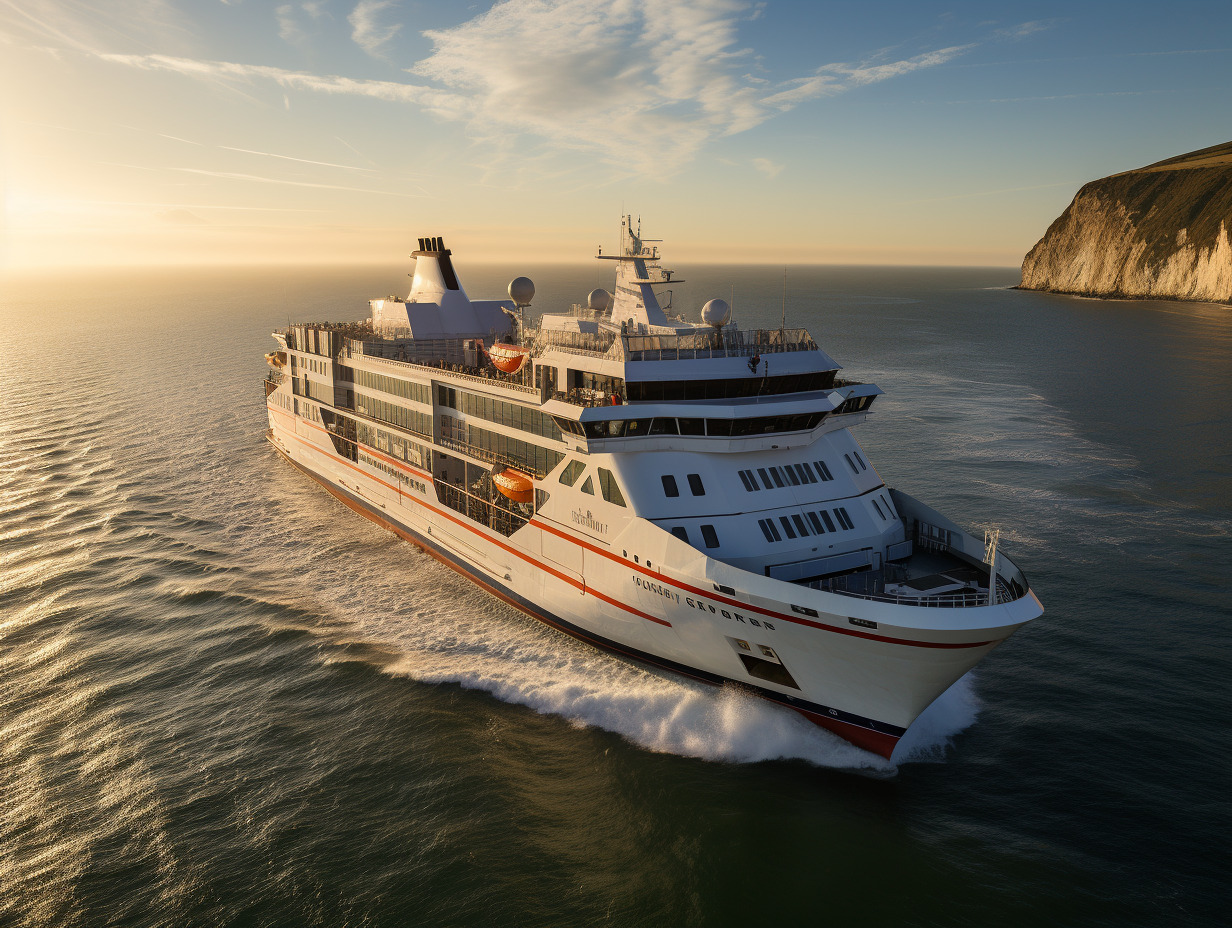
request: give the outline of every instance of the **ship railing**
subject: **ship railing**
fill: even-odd
[[[538,388],[493,374],[473,373],[458,369],[459,365],[453,365],[444,361],[432,363],[397,360],[360,352],[361,356],[366,360],[375,362],[381,365],[392,366],[395,370],[406,371],[408,368],[424,372],[431,378],[440,378],[444,375],[451,379],[457,379],[486,386],[512,390],[537,397],[539,393]]]
[[[265,380],[276,387],[282,384],[286,378],[285,372],[278,370],[269,370],[266,375]]]
[[[533,342],[536,353],[551,348],[567,353],[587,357],[623,360],[625,356],[623,343],[614,330],[602,330],[597,333],[579,332],[557,329],[541,329],[533,334]]]
[[[881,593],[848,589],[822,581],[816,581],[809,585],[824,592],[829,592],[864,600],[917,607],[956,608],[988,605],[987,589],[979,589],[968,592],[956,592],[917,596],[904,594]],[[1007,601],[1004,594],[999,601]]]
[[[626,361],[659,361],[751,356],[761,354],[818,350],[818,346],[805,329],[759,330],[701,331],[672,335],[627,335],[622,337],[626,347]]]
[[[547,475],[535,464],[529,464],[509,456],[454,439],[442,437],[436,440],[437,445],[488,463],[501,464],[540,478]]]
[[[582,389],[573,389],[568,391],[558,391],[552,395],[552,399],[578,406],[587,407],[600,407],[612,404],[611,395],[598,390]]]

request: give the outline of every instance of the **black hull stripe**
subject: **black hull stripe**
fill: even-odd
[[[275,449],[293,466],[334,493],[344,496],[372,520],[406,534],[416,544],[424,548],[472,581],[540,621],[596,647],[714,685],[733,683],[761,697],[791,708],[895,738],[902,737],[906,729],[766,689],[746,681],[736,680],[693,667],[616,642],[588,631],[550,612],[480,572],[472,565],[435,543],[428,537],[402,523],[395,523],[362,498],[342,487],[329,483],[274,445]]]

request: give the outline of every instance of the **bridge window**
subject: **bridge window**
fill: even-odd
[[[823,482],[834,480],[832,473],[825,462],[819,459],[818,461],[814,462],[820,477]]]
[[[778,518],[789,539],[794,539],[797,537],[795,532],[792,527],[792,525],[787,518],[786,516]]]
[[[777,542],[783,540],[772,520],[768,519],[759,520],[759,525],[768,541],[773,542]]]
[[[676,526],[671,529],[672,534],[684,542],[689,543],[689,539],[687,529],[682,526]]]
[[[676,481],[673,475],[662,475],[661,478],[665,496],[670,497],[679,497],[679,490]]]
[[[841,507],[837,507],[835,510],[835,514],[843,528],[849,530],[854,528],[854,524],[845,508]]]
[[[837,531],[836,527],[828,511],[823,510],[819,512],[819,514],[824,522],[828,531],[833,532]]]
[[[760,489],[750,470],[741,470],[738,473],[747,491],[756,491]]]
[[[559,477],[559,482],[570,487],[574,486],[577,480],[585,470],[585,464],[577,460],[573,460],[563,469]]]
[[[879,503],[876,499],[871,499],[872,503],[874,506],[877,513],[884,522],[887,518],[881,507]]]
[[[719,541],[713,525],[701,525],[701,531],[705,544],[707,548],[715,548],[719,547]]]
[[[605,500],[618,506],[625,507],[626,503],[613,475],[609,470],[599,467],[598,472],[601,494]]]
[[[705,490],[700,475],[696,474],[688,474],[687,479],[693,496],[700,496],[705,495]]]

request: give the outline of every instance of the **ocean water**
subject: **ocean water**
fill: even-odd
[[[1232,656],[1232,308],[1200,304],[1092,301],[1013,291],[1014,269],[789,268],[784,295],[781,268],[682,267],[674,307],[691,315],[713,295],[733,300],[740,325],[805,325],[851,376],[887,390],[859,437],[884,478],[974,529],[999,525],[1004,548],[1026,572],[1047,611],[943,696],[912,729],[891,765],[762,700],[677,679],[590,649],[502,605],[422,553],[355,515],[281,461],[264,440],[262,373],[271,330],[289,321],[360,318],[368,298],[406,289],[405,267],[157,271],[13,276],[0,284],[0,926],[343,925],[347,926],[884,924],[889,925],[1210,925],[1226,923]],[[536,311],[558,311],[609,280],[592,267],[460,267],[471,296],[494,296],[518,272],[536,279]]]

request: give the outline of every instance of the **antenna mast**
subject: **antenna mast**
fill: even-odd
[[[785,304],[787,284],[787,268],[784,266],[783,279],[782,304],[781,325],[781,335],[785,342]]]

